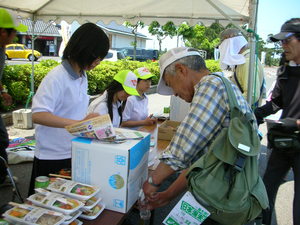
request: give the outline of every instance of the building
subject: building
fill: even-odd
[[[40,52],[45,56],[57,56],[58,54],[59,47],[62,41],[62,38],[59,32],[59,27],[54,23],[48,22],[50,23],[46,23],[40,20],[33,23],[31,20],[27,19],[26,20],[22,20],[22,23],[27,26],[28,26],[28,28],[27,32],[22,32],[18,33],[17,38],[18,36],[18,43],[21,43],[25,45],[29,48],[33,47],[32,46],[32,35],[34,35],[35,40],[34,45],[34,49],[39,51]]]
[[[56,24],[52,22],[46,23],[40,20],[35,22],[33,27],[33,22],[28,19],[26,20],[22,20],[22,23],[28,26],[28,31],[17,33],[18,40],[17,42],[25,45],[30,49],[32,45],[32,34],[35,36],[34,49],[39,51],[45,56],[58,56],[60,46],[62,41],[62,37],[60,31],[61,26]],[[134,34],[132,33],[132,29],[122,25],[117,24],[113,21],[107,25],[101,22],[96,23],[105,31],[109,38],[110,42],[110,48],[115,48],[132,47],[132,43],[134,42]],[[147,36],[137,32],[137,48],[145,48],[146,44]],[[76,21],[71,24],[71,31],[75,31],[80,25]]]
[[[133,46],[134,38],[134,34],[132,33],[132,29],[122,25],[118,25],[117,23],[113,21],[111,22],[107,25],[100,21],[101,22],[97,22],[97,26],[98,24],[108,35],[110,42],[110,48],[122,48],[131,47]],[[136,47],[139,48],[146,48],[146,40],[149,40],[146,35],[140,34],[142,33],[137,32],[137,43]]]

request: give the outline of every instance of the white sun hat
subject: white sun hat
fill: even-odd
[[[172,89],[173,88],[168,87],[165,82],[163,78],[163,75],[166,68],[168,66],[174,62],[182,58],[189,56],[200,56],[201,58],[200,52],[192,48],[184,47],[177,47],[179,48],[174,48],[162,55],[159,61],[160,71],[160,77],[159,82],[157,88],[157,93],[161,94],[162,95],[173,95],[174,93]]]

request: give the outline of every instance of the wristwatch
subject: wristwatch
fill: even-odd
[[[159,186],[160,188],[160,184],[155,184],[153,181],[152,176],[149,176],[148,179],[148,183],[153,186],[158,188]]]

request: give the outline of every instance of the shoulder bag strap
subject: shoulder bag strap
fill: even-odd
[[[234,77],[236,84],[242,93],[244,93],[244,91],[239,81],[238,80],[237,76],[236,71],[237,66],[235,66],[234,73]]]
[[[240,108],[237,102],[237,99],[235,93],[234,94],[232,86],[231,84],[225,77],[218,74],[214,74],[216,73],[212,74],[220,78],[224,84],[225,86],[226,91],[228,96],[229,102],[229,104],[231,112],[233,111],[233,108],[237,108],[238,110]]]

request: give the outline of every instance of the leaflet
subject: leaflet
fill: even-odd
[[[111,138],[115,136],[115,132],[112,125],[110,117],[108,114],[104,114],[106,115],[101,115],[96,117],[73,124],[65,127],[68,132],[75,136],[89,138],[104,139]]]

